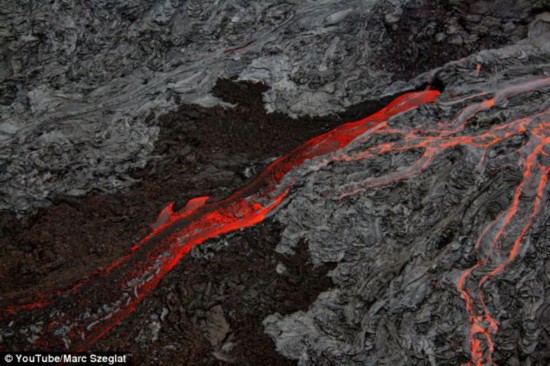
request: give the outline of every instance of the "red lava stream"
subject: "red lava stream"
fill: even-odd
[[[493,146],[515,135],[528,136],[527,142],[518,149],[518,165],[522,171],[522,180],[515,189],[511,205],[493,221],[484,227],[475,244],[478,260],[476,264],[463,272],[457,282],[457,289],[464,300],[469,319],[470,364],[477,365],[493,364],[494,338],[499,323],[490,314],[483,293],[484,285],[503,270],[520,254],[524,238],[544,205],[550,167],[550,111],[504,123],[469,135],[462,134],[469,119],[481,111],[504,105],[508,99],[516,95],[550,87],[550,77],[503,87],[493,95],[484,93],[439,103],[443,105],[465,105],[453,121],[434,124],[436,129],[417,129],[388,127],[389,118],[426,104],[435,103],[440,92],[433,90],[408,93],[397,98],[385,108],[370,116],[354,122],[349,122],[311,140],[270,164],[263,173],[246,186],[220,201],[210,202],[206,196],[192,199],[181,211],[173,212],[171,203],[162,211],[150,234],[133,246],[128,254],[68,290],[33,296],[35,300],[23,299],[2,309],[2,324],[10,323],[11,328],[22,330],[33,347],[48,349],[86,350],[99,338],[132,313],[143,297],[152,291],[164,277],[192,247],[216,236],[256,224],[261,221],[280,204],[288,194],[294,182],[288,177],[288,173],[304,164],[307,160],[319,157],[331,162],[345,162],[369,158],[396,151],[421,150],[423,154],[415,163],[398,171],[339,188],[335,194],[338,199],[375,187],[406,179],[421,172],[428,167],[435,157],[450,147],[463,146],[481,150],[482,158],[477,168],[483,171],[485,164],[485,153]],[[377,144],[363,151],[345,155],[340,151],[356,138],[367,135],[396,134],[402,137],[397,141]]]
[[[2,309],[1,321],[9,328],[19,330],[34,348],[80,351],[87,349],[114,326],[131,314],[139,303],[179,261],[194,246],[214,237],[261,222],[268,214],[280,204],[287,195],[293,183],[290,179],[284,179],[289,172],[301,166],[306,160],[329,154],[340,150],[356,138],[376,128],[383,126],[388,119],[424,104],[434,102],[440,92],[429,90],[405,94],[397,98],[384,109],[364,119],[344,124],[324,134],[314,138],[271,163],[264,172],[246,186],[220,201],[208,203],[208,197],[201,197],[190,200],[184,208],[176,213],[172,211],[173,204],[168,205],[161,213],[150,234],[133,246],[128,254],[76,284],[69,291],[53,291],[48,294],[35,295],[33,299],[24,298]]]

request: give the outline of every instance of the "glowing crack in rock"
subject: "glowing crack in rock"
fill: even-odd
[[[439,123],[440,128],[436,130],[404,129],[384,129],[373,132],[373,134],[396,134],[402,136],[398,141],[380,144],[340,159],[346,161],[363,159],[391,152],[418,149],[423,150],[421,157],[412,165],[400,171],[378,178],[369,179],[359,183],[341,187],[337,196],[338,200],[370,188],[406,179],[426,169],[437,155],[454,146],[464,145],[484,151],[478,169],[483,170],[485,163],[485,155],[489,148],[514,136],[527,136],[528,140],[517,152],[520,157],[518,164],[522,171],[522,180],[515,189],[510,207],[502,213],[482,231],[475,245],[479,258],[476,264],[463,272],[458,281],[457,287],[466,304],[469,317],[469,339],[471,364],[480,366],[493,363],[492,356],[495,345],[493,338],[498,329],[498,321],[492,317],[486,303],[483,292],[484,285],[503,270],[519,255],[524,238],[537,216],[543,208],[543,203],[546,199],[548,178],[550,171],[550,109],[534,115],[498,125],[485,132],[465,136],[461,134],[469,119],[479,112],[497,105],[503,105],[514,95],[535,91],[550,87],[550,77],[547,77],[505,87],[499,91],[492,97],[463,108],[456,118],[449,124]],[[483,93],[444,104],[451,105],[487,95]],[[524,215],[518,213],[521,205],[528,214]]]

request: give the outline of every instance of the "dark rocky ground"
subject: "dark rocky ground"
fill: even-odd
[[[52,195],[50,206],[17,218],[13,210],[3,210],[0,215],[0,299],[3,303],[24,293],[32,293],[46,285],[63,286],[88,274],[95,268],[107,264],[124,253],[135,239],[144,235],[162,207],[171,201],[183,203],[190,198],[203,195],[222,197],[239,187],[263,168],[268,160],[281,155],[310,138],[328,130],[343,121],[367,115],[387,102],[387,98],[359,103],[331,116],[293,119],[280,112],[266,114],[261,93],[267,91],[268,85],[218,79],[211,93],[236,107],[200,107],[174,97],[179,106],[176,111],[157,117],[153,114],[145,120],[148,125],[160,127],[147,167],[129,169],[128,174],[137,182],[127,189],[107,193],[92,189],[86,196]],[[207,242],[185,258],[140,305],[135,313],[96,344],[95,350],[121,350],[133,352],[136,364],[164,365],[183,364],[289,364],[294,363],[276,352],[274,343],[264,332],[263,320],[272,313],[284,315],[307,310],[320,293],[335,285],[326,274],[335,267],[331,263],[313,267],[306,241],[300,243],[294,256],[278,254],[274,250],[281,240],[283,225],[270,219],[254,227]],[[373,49],[376,66],[392,75],[390,80],[406,80],[449,61],[459,59],[479,50],[511,44],[526,36],[528,23],[545,8],[543,2],[507,2],[494,11],[485,1],[422,2],[409,2],[397,8],[389,2],[381,2],[368,14],[369,26],[368,38],[376,45]],[[2,86],[2,101],[11,103],[15,98],[16,81],[11,80]],[[294,74],[295,82],[308,77],[310,71],[304,68]]]
[[[527,26],[534,16],[544,10],[544,2],[512,1],[501,1],[497,3],[486,1],[465,0],[463,1],[426,1],[412,2],[404,6],[399,10],[389,2],[381,2],[374,8],[371,19],[376,25],[370,35],[370,40],[382,40],[376,43],[377,65],[395,74],[397,79],[408,79],[448,62],[465,57],[481,50],[496,48],[506,44],[512,44],[527,36]]]
[[[173,365],[175,359],[184,364],[210,364],[231,363],[247,365],[266,364],[281,365],[294,364],[275,352],[272,340],[263,331],[262,321],[269,314],[276,312],[287,314],[300,310],[306,310],[319,293],[329,288],[333,282],[325,274],[334,266],[326,265],[314,268],[309,259],[307,245],[303,244],[295,256],[289,257],[275,253],[273,249],[280,240],[280,227],[272,222],[265,222],[255,227],[224,239],[224,247],[207,256],[184,259],[178,269],[165,278],[162,287],[157,289],[140,307],[139,313],[126,322],[96,344],[93,349],[100,350],[119,350],[133,352],[136,364]]]

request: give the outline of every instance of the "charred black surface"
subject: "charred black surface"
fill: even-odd
[[[402,78],[407,79],[441,65],[446,62],[459,59],[480,50],[496,48],[516,42],[527,36],[527,25],[544,7],[542,1],[502,1],[497,4],[485,1],[472,0],[460,1],[423,1],[409,2],[399,8],[389,2],[382,2],[376,6],[370,19],[377,24],[370,36],[377,49],[378,66],[394,73],[398,79]]]
[[[255,227],[234,235],[230,235],[221,241],[212,241],[204,244],[207,248],[212,245],[211,249],[197,248],[196,255],[192,255],[182,261],[174,271],[163,280],[163,285],[139,306],[136,316],[117,328],[95,346],[96,350],[124,350],[132,352],[137,364],[174,365],[174,359],[184,360],[185,364],[216,365],[222,363],[232,363],[246,365],[268,364],[273,365],[290,365],[295,363],[276,353],[271,339],[264,333],[262,322],[266,316],[275,312],[286,314],[300,310],[305,310],[320,293],[330,288],[332,282],[325,274],[336,266],[330,264],[314,267],[310,261],[306,243],[300,243],[294,256],[284,256],[273,252],[280,239],[281,225],[268,221]]]

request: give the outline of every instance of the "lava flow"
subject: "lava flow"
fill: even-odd
[[[148,235],[132,247],[129,253],[66,290],[36,295],[31,299],[25,297],[2,309],[1,321],[4,338],[0,338],[0,347],[9,339],[11,348],[79,351],[88,349],[99,338],[132,313],[141,300],[156,287],[159,282],[192,247],[216,236],[253,225],[261,221],[280,204],[287,195],[294,182],[288,177],[288,173],[303,165],[307,160],[327,156],[340,150],[358,137],[366,135],[386,126],[389,119],[424,104],[433,103],[438,95],[438,91],[429,90],[421,92],[411,92],[397,98],[385,108],[370,116],[354,122],[347,123],[309,141],[271,163],[266,170],[250,183],[221,201],[209,202],[207,197],[200,197],[192,200],[181,210],[174,212],[172,203],[162,210]]]
[[[492,317],[485,300],[483,291],[484,285],[503,270],[520,254],[525,236],[544,207],[547,192],[548,176],[550,172],[550,110],[495,126],[488,130],[477,134],[463,135],[467,122],[475,115],[481,111],[505,104],[509,98],[519,94],[540,90],[550,87],[550,78],[547,77],[505,87],[491,97],[464,107],[455,119],[448,124],[439,123],[439,128],[434,130],[404,129],[383,129],[372,133],[401,135],[399,141],[379,144],[365,150],[338,159],[345,161],[353,161],[397,151],[422,150],[422,156],[411,166],[391,174],[342,187],[336,197],[340,199],[376,186],[384,185],[411,177],[427,168],[435,157],[447,149],[459,145],[481,150],[481,160],[477,167],[481,172],[485,169],[487,151],[499,143],[514,136],[527,136],[527,142],[517,150],[518,164],[522,172],[522,180],[515,189],[510,206],[485,227],[474,246],[478,256],[477,263],[463,272],[458,280],[457,287],[466,304],[466,309],[469,315],[469,330],[470,364],[479,365],[493,364],[492,356],[495,348],[494,336],[498,329],[498,321]],[[475,98],[485,97],[488,93],[481,93],[476,95],[439,104],[449,105],[460,104]]]
[[[192,199],[182,210],[174,212],[172,203],[162,210],[149,235],[133,246],[129,253],[86,280],[80,282],[70,290],[49,295],[40,295],[35,302],[23,299],[4,309],[2,323],[14,329],[20,329],[26,340],[18,346],[76,350],[86,349],[115,325],[131,314],[141,299],[154,289],[162,278],[194,246],[210,238],[260,222],[286,198],[294,182],[288,175],[307,161],[318,157],[328,162],[343,163],[380,156],[392,152],[421,151],[421,156],[416,162],[395,172],[339,187],[334,196],[339,199],[379,186],[410,178],[426,169],[439,154],[452,147],[465,146],[482,156],[476,169],[482,174],[487,164],[487,153],[498,144],[515,136],[522,136],[527,141],[515,151],[523,177],[516,187],[509,207],[483,228],[473,246],[477,254],[477,263],[461,273],[456,286],[464,302],[468,314],[470,365],[492,364],[495,347],[494,336],[498,329],[498,321],[491,315],[484,296],[484,286],[520,255],[527,234],[545,206],[550,168],[550,110],[471,132],[466,127],[472,117],[485,110],[505,105],[514,96],[550,88],[550,77],[502,87],[495,93],[481,93],[437,103],[442,106],[463,106],[456,119],[422,129],[389,127],[388,119],[422,105],[434,103],[440,92],[430,90],[405,94],[374,115],[342,125],[327,133],[312,139],[270,164],[263,173],[246,186],[220,201],[210,202],[206,196]],[[398,135],[399,139],[374,145],[361,151],[345,154],[343,149],[360,136],[367,141],[375,135]]]

